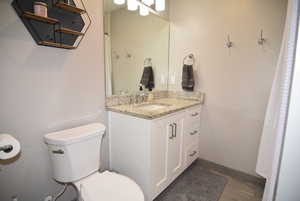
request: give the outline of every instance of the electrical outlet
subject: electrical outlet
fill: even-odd
[[[48,195],[50,196],[45,197],[44,201],[52,201],[53,197],[52,199],[52,196]]]

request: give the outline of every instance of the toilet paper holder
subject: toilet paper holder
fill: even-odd
[[[3,152],[8,153],[12,151],[13,150],[13,146],[11,145],[5,145],[1,147],[0,146],[0,151],[5,151]]]

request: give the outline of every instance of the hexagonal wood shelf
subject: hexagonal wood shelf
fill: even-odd
[[[90,26],[91,20],[86,10],[82,0],[66,0],[67,2],[63,0],[14,0],[12,3],[13,8],[14,8],[25,26],[37,44],[43,46],[67,49],[74,49],[78,47],[84,36]],[[34,14],[33,7],[35,1],[41,1],[48,4],[48,17],[45,17]]]

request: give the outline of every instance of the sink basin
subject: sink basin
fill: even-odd
[[[137,106],[137,108],[148,111],[153,111],[163,109],[168,107],[169,106],[171,105],[163,104],[157,104],[153,103],[155,104],[149,104]]]

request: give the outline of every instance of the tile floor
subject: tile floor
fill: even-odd
[[[264,189],[264,180],[230,169],[207,161],[201,160],[197,161],[202,164],[201,165],[201,166],[207,168],[211,173],[223,176],[227,179],[227,183],[223,192],[219,200],[220,201],[261,201]]]

